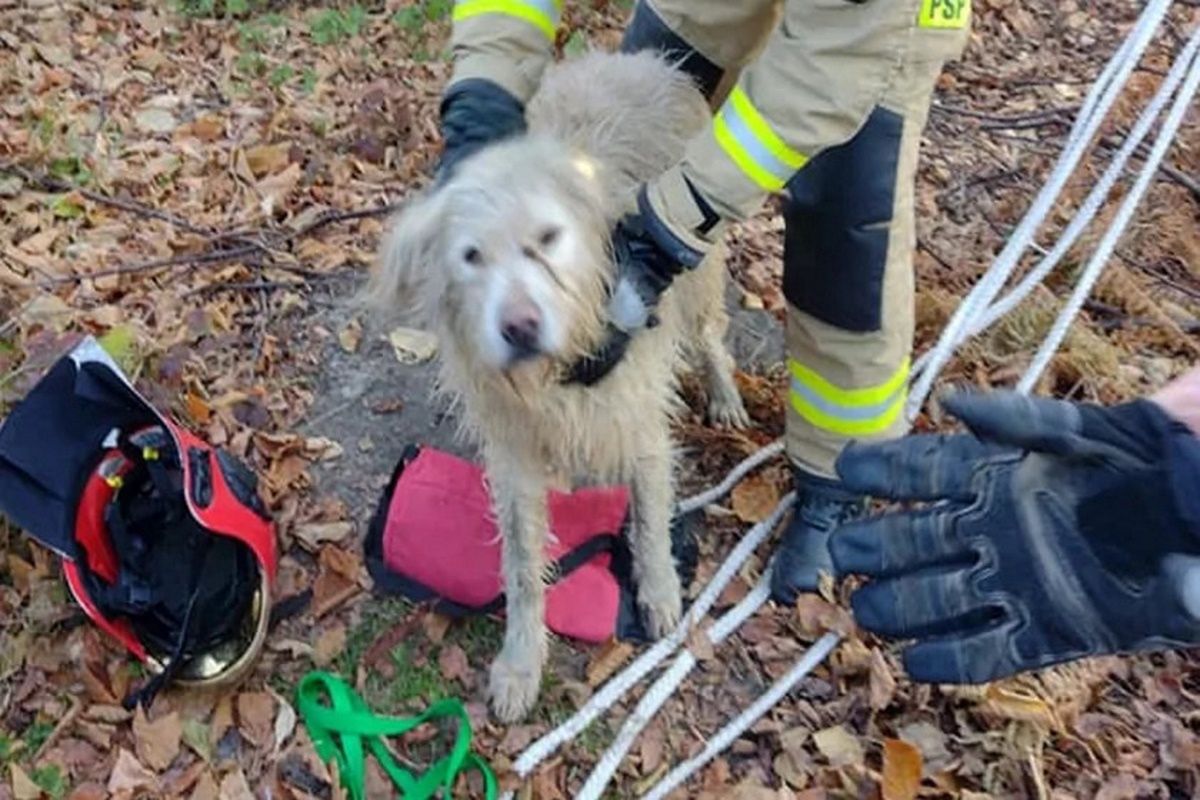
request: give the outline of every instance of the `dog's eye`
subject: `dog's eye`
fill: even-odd
[[[558,239],[561,232],[559,228],[548,228],[541,233],[539,237],[539,243],[541,247],[546,248],[553,246]]]
[[[476,266],[481,266],[483,262],[483,253],[477,248],[472,246],[465,249],[463,255],[463,259],[469,264]]]

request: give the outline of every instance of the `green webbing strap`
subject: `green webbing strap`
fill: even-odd
[[[411,717],[395,717],[375,715],[348,684],[337,676],[321,671],[312,671],[302,679],[297,688],[297,705],[319,757],[327,763],[335,759],[344,786],[353,800],[365,800],[365,744],[394,783],[402,800],[425,800],[434,796],[451,797],[454,781],[462,771],[476,771],[483,777],[486,800],[495,800],[498,792],[496,779],[487,763],[470,751],[470,719],[461,700],[445,699],[432,704],[423,714]],[[381,737],[401,735],[433,720],[454,716],[458,721],[454,744],[450,753],[436,762],[418,778],[396,763]]]

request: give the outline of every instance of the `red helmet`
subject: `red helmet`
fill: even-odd
[[[155,676],[125,702],[147,701],[170,680],[193,685],[233,681],[245,674],[260,652],[267,633],[276,560],[275,528],[256,490],[256,476],[227,452],[214,448],[154,410],[135,390],[99,345],[90,337],[52,368],[0,426],[0,511],[63,558],[64,576],[73,596],[87,615],[146,665]]]

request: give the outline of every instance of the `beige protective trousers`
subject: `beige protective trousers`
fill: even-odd
[[[920,141],[935,84],[946,60],[959,55],[968,34],[969,7],[958,7],[950,26],[916,27],[911,34],[919,40],[901,53],[877,104],[849,140],[819,152],[790,179],[783,190],[785,223],[784,292],[788,302],[786,337],[789,376],[786,450],[798,467],[831,478],[836,457],[850,440],[875,440],[902,435],[914,322],[914,191]],[[846,52],[832,53],[821,62],[854,69],[853,36],[800,28],[817,15],[797,2],[706,0],[641,0],[672,32],[725,72],[713,104],[719,106],[747,63],[756,68],[771,55],[760,51],[769,37],[789,36],[792,41],[812,39],[814,51],[842,45]],[[793,86],[781,76],[775,84],[757,87],[759,96],[769,91],[776,106]],[[814,5],[846,4],[851,0],[817,0]],[[922,7],[922,20],[937,7]]]

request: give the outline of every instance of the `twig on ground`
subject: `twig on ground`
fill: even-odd
[[[1035,127],[1059,123],[1069,123],[1078,111],[1078,107],[1073,107],[1045,110],[1026,114],[1008,115],[977,111],[970,109],[936,103],[931,107],[934,111],[977,119],[987,124],[980,126],[986,128],[1012,128],[1017,129]]]
[[[1196,199],[1200,201],[1200,179],[1191,176],[1176,167],[1165,162],[1160,164],[1158,169],[1164,176],[1190,191]],[[1118,150],[1123,144],[1125,140],[1125,135],[1119,136],[1107,136],[1101,141],[1101,145],[1110,152]],[[1148,154],[1148,149],[1143,141],[1134,151],[1134,156],[1143,159]]]
[[[51,286],[82,282],[90,279],[140,273],[173,267],[192,265],[224,263],[242,258],[260,250],[259,245],[247,245],[239,247],[203,253],[186,254],[100,270],[94,272],[61,277],[39,284],[39,288],[47,288]]]
[[[74,724],[83,709],[83,705],[77,698],[71,697],[70,702],[70,707],[65,714],[58,722],[44,741],[33,755],[31,762],[36,763],[70,726]]]

